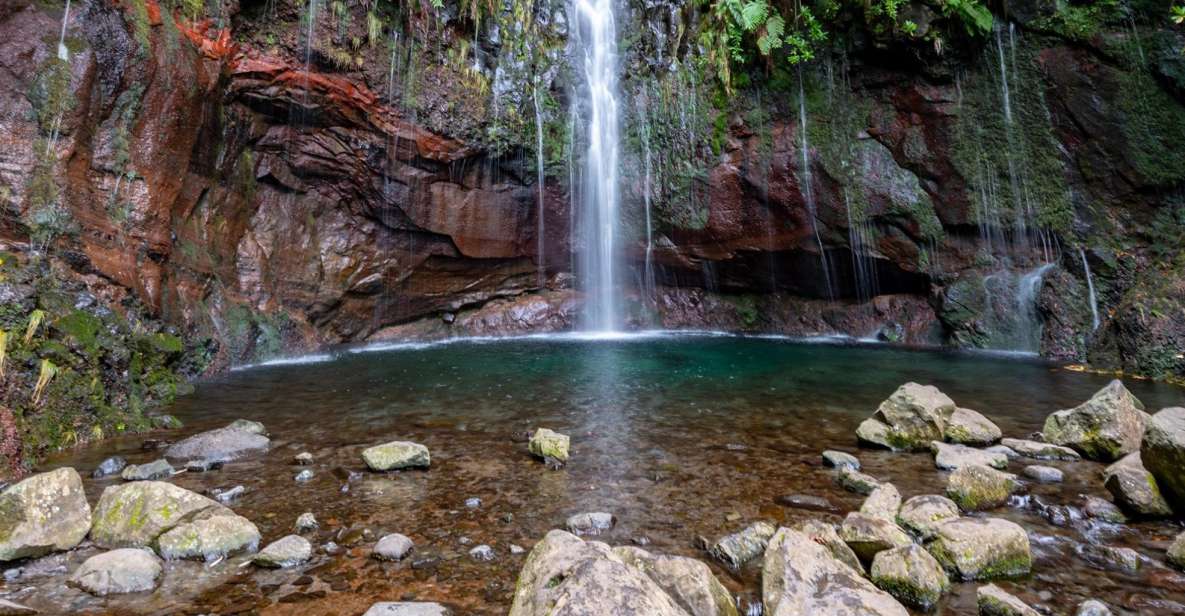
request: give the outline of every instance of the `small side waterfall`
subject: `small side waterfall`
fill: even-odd
[[[543,122],[538,92],[539,82],[536,78],[533,90],[533,99],[535,116],[536,136],[537,180],[538,203],[537,214],[537,256],[538,284],[542,288],[546,281],[545,251],[546,247],[545,224],[545,158],[543,148]]]
[[[818,227],[817,208],[812,183],[812,175],[810,167],[808,125],[802,71],[800,66],[798,73],[800,134],[799,140],[802,168],[800,177],[801,189],[807,208],[810,219],[811,229],[816,241],[819,251],[820,263],[823,273],[827,298],[833,300],[836,296],[832,280],[830,263],[823,245]]]
[[[70,0],[67,0],[65,5],[60,36],[57,50],[58,58],[65,62],[69,62],[69,50],[65,44],[65,40],[71,5]]]
[[[1042,322],[1038,310],[1038,299],[1044,276],[1056,264],[1046,263],[1019,275],[1007,270],[984,277],[983,288],[985,295],[985,316],[988,336],[987,347],[995,349],[1039,353],[1042,334]]]
[[[1100,326],[1100,318],[1096,293],[1090,268],[1084,248],[1079,247],[1079,254],[1081,259],[1088,288],[1088,294],[1090,307],[1092,315],[1092,331],[1097,331]]]
[[[650,128],[646,96],[639,96],[638,101],[639,130],[642,143],[643,155],[643,200],[645,212],[645,243],[643,285],[644,296],[647,303],[652,304],[655,300],[655,288],[656,282],[653,265],[653,230],[652,223],[651,200],[653,162],[650,141]]]
[[[620,327],[618,259],[618,211],[619,111],[617,97],[617,46],[613,0],[576,0],[575,5],[579,43],[583,50],[585,83],[589,105],[588,144],[584,164],[585,168],[582,225],[583,252],[579,256],[579,279],[588,296],[586,329],[607,332],[615,331]]]

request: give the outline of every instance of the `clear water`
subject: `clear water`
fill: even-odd
[[[525,555],[510,555],[511,543],[526,548],[577,511],[614,512],[619,525],[601,539],[619,545],[646,536],[652,550],[708,559],[696,546],[696,537],[716,538],[762,518],[782,525],[813,517],[838,522],[862,500],[837,488],[818,456],[827,447],[857,452],[870,474],[894,482],[905,496],[942,492],[945,480],[928,455],[857,450],[854,430],[897,385],[910,380],[935,384],[961,404],[992,417],[1010,437],[1037,431],[1048,412],[1080,403],[1108,380],[1025,359],[719,336],[607,336],[465,342],[313,357],[302,363],[252,368],[205,382],[170,410],[187,423],[185,429],[148,436],[174,439],[242,417],[263,421],[272,433],[273,450],[209,473],[177,475],[173,482],[198,491],[244,485],[248,492],[231,506],[258,524],[266,543],[288,533],[300,512],[312,511],[323,526],[312,538],[320,546],[351,525],[407,534],[417,543],[415,560],[437,559],[435,564],[380,563],[368,557],[371,545],[365,542],[295,570],[259,573],[237,557],[209,568],[199,563],[171,563],[161,593],[101,600],[61,586],[60,577],[3,584],[1,594],[53,613],[228,613],[237,610],[273,614],[360,614],[371,602],[412,597],[449,603],[465,614],[505,614]],[[1088,596],[1140,614],[1171,613],[1185,605],[1185,576],[1163,567],[1163,550],[1178,528],[1166,522],[1107,528],[1053,526],[1030,509],[1015,507],[991,512],[1025,525],[1036,556],[1034,575],[1000,584],[1031,602],[1064,614]],[[396,438],[422,442],[433,452],[430,471],[382,474],[364,472],[360,450]],[[1051,463],[1067,472],[1064,485],[1033,486],[1031,493],[1052,504],[1077,505],[1081,494],[1103,495],[1100,463]],[[1136,548],[1147,560],[1136,576],[1095,570],[1075,555],[1073,546],[1087,539]],[[549,427],[572,436],[573,459],[566,469],[553,472],[527,454],[523,434],[537,427]],[[86,472],[113,452],[140,463],[160,454],[140,450],[145,436],[133,436],[62,455],[45,466],[72,465]],[[733,572],[711,565],[728,588],[748,602],[760,600],[760,573],[754,565]],[[1185,402],[1181,388],[1133,381],[1130,388],[1152,409]],[[781,507],[775,498],[794,493],[824,496],[838,508],[834,515]],[[974,584],[957,584],[940,608],[941,614],[975,614]],[[306,449],[316,456],[313,481],[297,484],[290,458]],[[487,564],[469,559],[468,550],[481,543],[492,545],[498,559]],[[92,503],[113,482],[86,480]],[[68,569],[91,551],[73,552]],[[483,502],[476,510],[463,505],[472,496]]]

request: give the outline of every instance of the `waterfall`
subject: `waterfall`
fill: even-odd
[[[859,302],[868,302],[877,295],[879,286],[874,258],[871,253],[872,236],[873,232],[872,226],[867,219],[862,215],[858,221],[852,214],[852,208],[850,196],[845,189],[844,196],[848,224],[849,244],[851,254],[853,277],[855,282],[856,296]]]
[[[987,348],[1037,353],[1040,349],[1042,324],[1037,305],[1044,276],[1055,264],[1045,263],[1020,275],[1006,270],[984,277],[985,309],[984,313],[988,332]]]
[[[71,4],[70,0],[67,0],[65,6],[62,22],[61,32],[57,52],[59,59],[65,62],[69,62],[69,51],[65,44],[65,40]]]
[[[584,164],[585,168],[582,225],[583,252],[580,259],[579,276],[588,298],[586,328],[609,332],[617,330],[620,324],[618,301],[618,173],[619,129],[616,68],[616,36],[612,0],[575,0],[576,21],[584,57],[584,74],[589,107],[588,144]]]
[[[546,280],[545,255],[545,160],[543,148],[543,125],[542,116],[538,93],[539,83],[536,77],[533,92],[533,98],[535,115],[536,137],[538,209],[537,216],[537,254],[538,284],[542,288]]]
[[[807,115],[805,103],[805,97],[801,66],[798,71],[800,135],[799,139],[802,167],[800,178],[802,194],[806,203],[812,231],[819,250],[820,262],[824,278],[825,286],[828,299],[835,299],[835,295],[828,258],[824,248],[818,228],[817,217],[817,206],[813,192],[812,175],[810,167],[809,148],[807,129]]]
[[[1088,294],[1092,317],[1092,331],[1097,331],[1100,325],[1100,319],[1096,293],[1090,268],[1084,249],[1080,247],[1079,253],[1083,266],[1088,289]]]
[[[653,266],[653,235],[651,209],[652,163],[650,143],[650,130],[646,96],[640,96],[638,100],[639,129],[643,148],[643,200],[645,212],[645,246],[643,287],[647,302],[653,303],[655,299],[655,278]]]

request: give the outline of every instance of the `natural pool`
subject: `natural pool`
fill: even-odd
[[[230,506],[257,524],[266,543],[290,532],[297,515],[311,510],[321,522],[314,545],[334,540],[343,547],[294,570],[258,571],[238,557],[216,564],[170,563],[158,592],[103,600],[62,586],[60,575],[37,573],[75,565],[96,550],[79,549],[26,567],[25,575],[3,586],[3,595],[46,612],[175,613],[360,614],[374,601],[406,598],[447,603],[463,614],[505,614],[524,555],[511,555],[511,544],[527,548],[574,512],[610,511],[619,523],[600,539],[616,545],[647,539],[647,549],[708,559],[696,538],[715,539],[759,519],[787,525],[809,517],[838,522],[863,499],[837,487],[818,456],[826,448],[844,449],[858,454],[867,473],[894,483],[904,496],[942,492],[946,480],[929,455],[857,450],[854,429],[899,385],[909,380],[936,385],[962,406],[978,410],[996,422],[1007,436],[1024,437],[1039,429],[1048,412],[1077,405],[1108,382],[1108,377],[1078,373],[1032,359],[908,350],[889,347],[706,335],[654,335],[613,339],[535,338],[344,351],[322,361],[265,366],[238,371],[197,384],[197,391],[168,410],[187,424],[180,430],[121,438],[51,459],[44,469],[71,464],[86,476],[106,455],[119,454],[136,463],[157,459],[161,452],[142,448],[146,439],[174,439],[245,417],[265,423],[273,439],[272,450],[207,473],[182,473],[171,481],[198,492],[243,485],[247,491]],[[1029,533],[1035,560],[1032,576],[999,584],[1029,602],[1066,614],[1088,597],[1143,615],[1185,611],[1185,576],[1163,566],[1163,548],[1181,528],[1168,521],[1106,527],[1085,523],[1053,526],[1030,506],[1019,505],[989,512],[1022,524]],[[366,472],[358,453],[367,446],[399,438],[424,443],[433,455],[428,471],[381,474]],[[1081,494],[1104,495],[1101,464],[1052,462],[1067,473],[1064,484],[1032,485],[1030,493],[1049,504],[1079,505]],[[1146,558],[1136,576],[1096,569],[1075,554],[1075,546],[1087,540],[1135,548]],[[523,434],[539,426],[571,434],[573,459],[564,470],[551,470],[527,454]],[[374,540],[362,538],[361,528],[406,534],[416,542],[415,556],[396,565],[367,558]],[[760,573],[754,562],[736,573],[712,562],[716,575],[747,604],[760,602]],[[1185,403],[1185,390],[1134,380],[1126,385],[1152,410]],[[975,614],[975,583],[956,584],[936,613]],[[824,496],[837,508],[831,514],[779,506],[777,497],[795,493]],[[313,480],[297,484],[292,456],[306,449],[315,456]],[[468,549],[483,543],[494,547],[496,561],[476,562]],[[86,479],[92,505],[105,487],[119,481]],[[1015,460],[1008,470],[1019,473],[1025,461]],[[474,496],[482,501],[476,509],[464,503]]]

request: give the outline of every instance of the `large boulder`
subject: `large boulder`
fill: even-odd
[[[0,496],[0,561],[39,556],[58,550],[70,549],[82,541],[91,526],[91,510],[85,495],[81,478],[75,470],[67,467],[29,477],[7,488]]]
[[[193,460],[209,460],[226,461],[236,459],[249,454],[267,450],[271,442],[265,434],[262,424],[245,420],[237,420],[225,427],[199,433],[172,444],[165,451],[166,458],[176,461],[185,462]]]
[[[932,555],[919,545],[912,544],[907,546],[882,551],[876,555],[871,565],[870,576],[874,584],[892,595],[903,603],[924,611],[930,609],[950,587],[950,580],[942,567]]]
[[[158,553],[165,559],[181,559],[202,558],[209,562],[240,551],[252,551],[257,549],[260,539],[260,532],[254,524],[245,518],[223,510],[207,510],[195,520],[181,524],[162,534],[156,541]]]
[[[1072,448],[1088,459],[1111,462],[1139,449],[1144,433],[1147,414],[1142,403],[1124,387],[1120,380],[1115,380],[1099,391],[1086,402],[1075,408],[1055,412],[1047,417],[1042,433],[1048,442]]]
[[[135,548],[121,548],[102,553],[88,559],[69,577],[69,583],[90,593],[101,596],[116,594],[151,591],[156,587],[156,583],[162,572],[161,561],[151,551]]]
[[[983,450],[957,444],[950,444],[934,440],[931,444],[931,451],[935,458],[935,467],[944,470],[955,470],[970,465],[981,465],[999,469],[1007,468],[1008,458],[1005,454]]]
[[[384,471],[414,468],[425,468],[430,466],[430,452],[424,445],[406,441],[394,441],[365,449],[362,453],[363,460],[372,471]]]
[[[528,556],[520,572],[509,616],[540,616],[558,614],[648,614],[656,616],[735,615],[731,602],[720,602],[726,593],[708,570],[678,562],[666,562],[658,569],[649,555],[630,551],[616,551],[603,543],[583,540],[565,531],[553,530],[537,543]],[[675,592],[673,596],[655,577],[661,578]],[[665,574],[677,569],[675,579]],[[680,603],[681,598],[692,600],[688,603]]]
[[[1032,566],[1032,558],[1029,540],[1023,528],[1010,521],[994,518],[961,518],[938,527],[934,540],[927,545],[928,549],[950,574],[965,580],[978,580],[1029,574]]]
[[[839,536],[863,562],[870,563],[878,552],[898,547],[903,547],[912,543],[910,536],[893,521],[877,517],[873,517],[857,512],[851,512],[845,518],[840,527]]]
[[[230,512],[225,507],[210,499],[170,483],[154,481],[139,481],[106,488],[101,496],[94,513],[90,536],[97,545],[104,548],[145,547],[152,546],[158,537],[177,526],[187,522],[204,512]]]
[[[1157,484],[1168,503],[1181,515],[1185,515],[1185,407],[1169,407],[1161,410],[1149,419],[1141,448],[1141,458],[1145,467],[1156,479]]]
[[[947,498],[937,495],[920,495],[912,497],[904,502],[899,511],[897,519],[899,524],[923,540],[928,540],[935,535],[939,526],[945,523],[960,518],[960,513],[957,504]]]
[[[773,525],[766,522],[756,522],[741,530],[723,537],[713,544],[709,550],[712,556],[734,569],[739,567],[750,560],[762,554],[766,547],[769,540],[774,534],[776,529]]]
[[[966,511],[986,510],[1005,504],[1010,496],[1021,488],[1014,475],[1002,472],[986,466],[973,464],[961,467],[949,476],[945,495]]]
[[[925,450],[931,441],[942,440],[947,422],[956,409],[954,402],[935,387],[910,382],[901,386],[879,406],[873,417],[862,423],[857,430],[857,435],[862,442],[894,450]]]
[[[636,547],[622,546],[613,549],[614,554],[630,565],[645,573],[690,614],[701,615],[737,616],[738,612],[732,595],[714,575],[708,565],[696,559],[678,556],[656,555]]]
[[[762,572],[762,592],[765,616],[798,616],[806,614],[826,614],[830,616],[907,616],[907,610],[890,595],[879,589],[848,566],[834,558],[828,550],[803,533],[782,527],[773,537],[765,554]]]
[[[895,521],[902,502],[900,494],[896,487],[889,483],[884,483],[875,489],[865,500],[860,507],[859,512],[872,517],[879,517],[891,521]]]
[[[962,408],[956,408],[947,421],[944,433],[945,440],[952,443],[975,446],[986,446],[994,444],[1002,438],[1002,431],[997,425],[981,414],[973,410]]]
[[[816,543],[825,547],[831,552],[832,556],[861,574],[864,574],[864,567],[855,553],[848,544],[844,542],[832,524],[816,520],[806,520],[800,524],[796,530],[804,534]]]
[[[988,584],[977,589],[977,604],[980,616],[1040,616],[1040,613],[1019,599],[993,584]]]
[[[1172,515],[1172,510],[1159,487],[1159,481],[1143,466],[1141,453],[1132,453],[1106,468],[1104,472],[1104,485],[1114,498],[1119,507],[1135,517],[1154,518],[1167,517]]]

